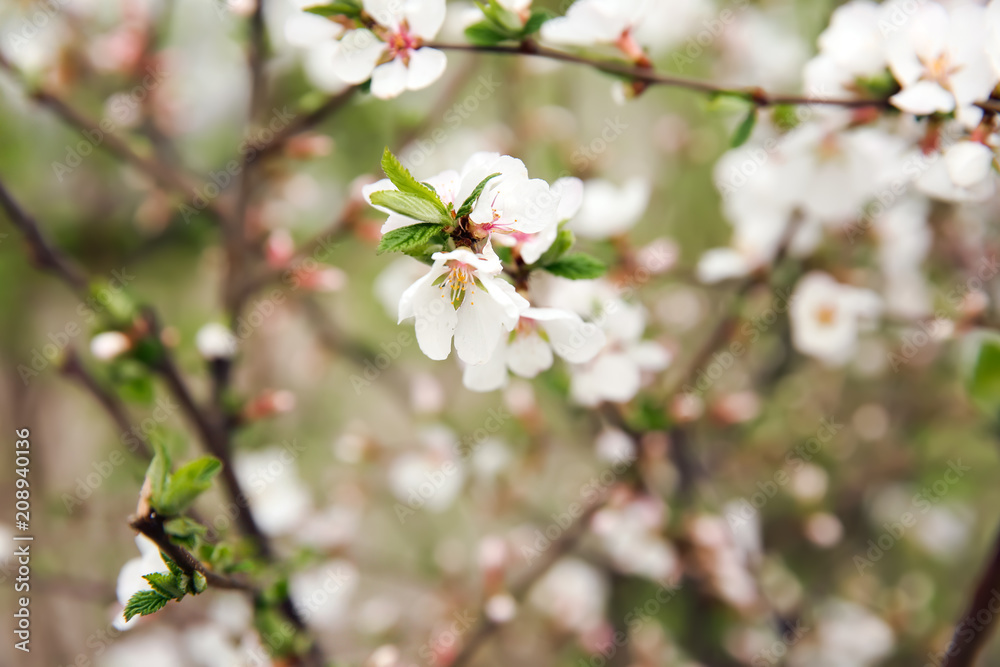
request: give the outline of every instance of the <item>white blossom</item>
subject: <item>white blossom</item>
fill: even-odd
[[[445,19],[445,0],[364,0],[364,11],[376,21],[372,28],[359,28],[348,31],[341,37],[338,48],[332,55],[331,65],[335,73],[347,83],[358,84],[371,78],[371,91],[374,96],[384,99],[396,97],[405,91],[425,88],[440,78],[446,68],[446,55],[439,50],[422,45],[425,41],[432,40],[440,29]]]
[[[852,357],[856,349],[860,331],[871,326],[882,310],[881,301],[873,291],[839,283],[827,274],[814,271],[801,278],[793,293],[790,311],[793,344],[800,352],[817,358],[831,366],[843,365]]]
[[[399,304],[399,321],[415,317],[417,339],[421,350],[431,359],[442,360],[449,356],[453,337],[458,357],[467,364],[480,365],[488,361],[504,333],[513,330],[521,313],[530,306],[526,300],[516,292],[513,286],[499,277],[503,266],[488,242],[481,253],[462,246],[451,252],[438,252],[433,255],[434,264],[429,272],[404,292]]]

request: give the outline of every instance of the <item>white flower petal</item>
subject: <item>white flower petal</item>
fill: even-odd
[[[443,52],[432,48],[424,47],[410,53],[406,84],[406,88],[410,90],[419,90],[432,84],[442,75],[446,68],[447,58]]]
[[[406,18],[411,31],[423,39],[430,40],[434,38],[440,30],[446,17],[446,0],[408,0],[404,6],[403,12]]]
[[[554,352],[567,361],[573,363],[585,363],[594,358],[606,344],[606,337],[603,331],[594,324],[586,322],[576,313],[550,308],[529,308],[522,316],[537,321],[548,336]]]
[[[347,83],[359,84],[371,77],[377,63],[386,49],[385,44],[373,33],[366,29],[357,29],[346,33],[339,43],[339,48],[334,55],[332,65],[334,72]]]
[[[512,372],[522,377],[529,378],[535,377],[541,372],[550,368],[553,362],[552,348],[535,331],[516,335],[509,345],[507,362]]]
[[[991,176],[994,153],[990,148],[978,142],[966,141],[961,141],[952,146],[945,152],[944,157],[946,167],[951,180],[958,186],[964,188],[971,188],[981,183]]]
[[[955,109],[955,100],[952,94],[933,81],[920,81],[892,96],[890,100],[893,105],[904,111],[918,115],[925,115],[937,112],[949,113]]]
[[[390,99],[396,97],[406,90],[406,86],[408,75],[408,69],[401,59],[397,57],[391,61],[377,66],[371,74],[371,94],[381,99]]]
[[[463,383],[465,387],[473,391],[484,392],[492,391],[501,388],[507,384],[508,377],[507,366],[507,347],[502,338],[495,351],[486,363],[479,365],[466,365],[463,372]]]

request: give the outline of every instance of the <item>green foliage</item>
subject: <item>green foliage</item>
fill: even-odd
[[[186,464],[171,475],[169,454],[161,441],[153,441],[154,456],[147,471],[147,477],[150,483],[150,505],[162,516],[171,517],[179,515],[189,507],[199,495],[210,488],[213,479],[221,471],[222,465],[218,459],[210,456],[202,457]]]
[[[901,90],[899,85],[895,78],[889,70],[885,69],[881,73],[868,77],[860,77],[855,80],[855,84],[858,89],[868,97],[875,99],[887,99]]]
[[[151,405],[155,398],[155,384],[149,370],[145,365],[130,357],[124,357],[113,360],[107,367],[108,377],[121,398],[128,402],[143,405]]]
[[[148,590],[135,593],[128,601],[123,612],[124,617],[127,621],[138,615],[145,616],[156,612],[164,607],[171,598],[163,595],[155,590]]]
[[[515,39],[510,34],[496,27],[490,22],[484,20],[471,25],[466,28],[464,33],[467,40],[471,43],[478,46],[491,46]]]
[[[386,190],[372,193],[371,200],[373,204],[386,208],[396,213],[424,222],[434,223],[440,227],[452,221],[449,213],[443,212],[437,207],[420,197],[414,195],[392,190]]]
[[[325,17],[340,16],[346,16],[349,18],[359,18],[363,9],[361,2],[355,0],[343,0],[304,8],[304,11]]]
[[[427,185],[416,180],[389,149],[385,148],[381,162],[382,169],[390,181],[407,198],[397,201],[406,201],[414,199],[424,202],[429,205],[435,210],[436,214],[426,213],[422,216],[414,215],[401,211],[396,211],[416,219],[428,222],[440,222],[444,224],[450,223],[452,219],[450,208],[442,202],[434,189]],[[411,202],[407,206],[418,210],[424,210],[416,204]],[[379,204],[395,210],[391,205],[378,202]],[[390,191],[383,191],[375,194],[380,195]]]
[[[418,252],[430,244],[440,240],[443,234],[441,226],[436,224],[413,224],[386,233],[381,239],[377,248],[377,254],[389,252],[403,252],[408,254]]]
[[[176,563],[161,553],[163,559],[168,568],[169,573],[157,572],[142,575],[152,589],[136,592],[127,602],[123,613],[126,621],[138,615],[149,615],[161,609],[171,600],[180,601],[186,594],[196,595],[205,591],[207,587],[207,579],[201,572],[195,571],[192,576],[188,576]]]
[[[733,134],[730,141],[730,147],[735,148],[741,146],[750,138],[757,120],[757,107],[752,107],[747,113],[743,120],[736,129]]]
[[[483,191],[490,180],[500,175],[499,171],[486,177],[480,182],[469,196],[463,203],[456,213],[456,218],[461,218],[469,215],[472,211]]]
[[[468,27],[465,32],[466,37],[471,43],[481,46],[491,46],[504,42],[521,42],[538,31],[545,22],[554,16],[546,9],[537,9],[533,10],[527,20],[523,22],[519,15],[505,8],[495,0],[489,0],[488,3],[476,2],[483,14],[485,19]]]
[[[584,253],[573,253],[564,256],[557,260],[543,267],[547,271],[555,275],[574,280],[599,278],[606,272],[607,268],[605,264],[596,258]]]
[[[1000,416],[1000,337],[991,335],[980,340],[972,365],[967,371],[966,386],[971,397],[981,409],[994,416]]]
[[[545,267],[555,262],[566,254],[572,246],[575,240],[573,233],[565,229],[560,229],[556,238],[552,244],[541,256],[534,264],[539,267]]]

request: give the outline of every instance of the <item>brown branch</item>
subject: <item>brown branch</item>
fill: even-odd
[[[341,92],[331,96],[320,106],[313,111],[299,117],[269,142],[255,146],[248,150],[244,162],[244,166],[255,160],[272,154],[281,150],[290,139],[315,127],[346,105],[358,90],[358,86],[351,86]]]
[[[247,582],[221,575],[205,566],[202,562],[187,550],[171,541],[163,526],[163,518],[151,511],[146,516],[134,517],[129,522],[130,527],[152,540],[156,545],[188,575],[198,572],[204,575],[207,582],[211,587],[247,591],[256,597],[259,593]]]
[[[107,391],[84,366],[75,350],[69,348],[61,369],[66,376],[74,378],[82,384],[96,399],[110,416],[122,433],[133,433],[138,444],[137,448],[141,457],[148,460],[152,457],[152,448],[144,435],[135,431],[124,404],[113,394]]]
[[[67,284],[74,293],[79,294],[87,291],[88,283],[86,275],[59,251],[48,243],[35,220],[19,205],[0,180],[0,206],[5,212],[13,225],[22,233],[32,253],[32,259],[38,268],[54,274]]]
[[[589,506],[561,536],[548,547],[542,561],[531,571],[511,587],[510,594],[519,602],[523,600],[534,584],[544,576],[558,560],[573,549],[584,534],[587,523],[596,511],[603,506],[605,498],[602,496]],[[484,643],[493,636],[501,625],[493,621],[481,610],[479,616],[480,620],[471,632],[470,636],[449,667],[462,667],[470,663]]]
[[[247,499],[235,474],[230,451],[230,434],[226,424],[227,415],[204,409],[197,403],[171,356],[165,352],[153,365],[155,371],[159,374],[197,432],[206,450],[223,463],[221,478],[228,495],[239,510],[236,519],[242,530],[254,543],[255,548],[264,559],[272,559],[273,553],[269,538],[261,531],[250,511]],[[161,329],[157,317],[151,309],[147,309],[143,316],[149,326],[150,336],[159,341]]]
[[[483,46],[468,44],[455,44],[431,42],[426,45],[435,49],[508,55],[532,56],[587,66],[602,72],[648,84],[680,88],[711,94],[737,94],[745,96],[758,107],[766,107],[778,105],[826,105],[853,108],[879,107],[887,109],[890,105],[886,99],[835,99],[788,96],[773,96],[758,88],[735,88],[722,86],[705,81],[661,73],[649,68],[635,66],[616,61],[599,60],[539,45],[532,41],[527,40],[518,45],[503,45]]]
[[[76,109],[56,94],[42,89],[32,90],[19,72],[4,58],[0,55],[0,69],[6,70],[24,87],[29,98],[51,111],[67,124],[75,128],[88,136],[97,136],[101,139],[94,144],[113,154],[139,170],[164,189],[176,193],[189,199],[193,199],[198,196],[197,188],[186,177],[154,159],[142,156],[134,150],[120,137],[110,132],[105,132],[97,122]],[[208,209],[218,217],[223,214],[214,203],[210,203]]]
[[[978,579],[963,616],[956,626],[952,640],[946,650],[942,667],[971,667],[976,664],[977,657],[985,647],[997,624],[1000,619],[1000,615],[993,611],[993,601],[1000,593],[1000,533],[998,533],[993,549],[993,555]],[[980,621],[980,615],[983,611],[987,612],[987,619],[985,623]],[[967,636],[971,632],[971,637]]]

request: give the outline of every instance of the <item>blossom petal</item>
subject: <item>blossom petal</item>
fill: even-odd
[[[406,88],[410,90],[417,90],[427,87],[436,81],[444,73],[447,63],[447,58],[443,52],[432,48],[424,47],[410,53],[410,60],[407,73]]]
[[[606,344],[606,334],[594,324],[586,322],[576,313],[552,308],[529,308],[523,316],[538,322],[546,333],[555,353],[571,363],[584,363],[594,358]]]
[[[948,173],[955,185],[964,188],[970,188],[976,186],[990,177],[994,155],[993,151],[988,147],[978,142],[966,141],[961,141],[949,148],[944,155],[945,163]]]
[[[920,81],[889,98],[893,105],[904,111],[918,115],[925,115],[937,112],[949,113],[955,109],[955,100],[952,94],[936,83],[931,81]]]
[[[406,90],[406,84],[408,76],[408,69],[400,58],[396,58],[391,61],[377,66],[374,70],[371,77],[371,94],[381,99],[390,99],[396,97]]]
[[[506,385],[508,379],[507,366],[507,349],[502,339],[496,349],[486,363],[478,365],[467,365],[463,372],[463,383],[465,387],[473,391],[484,392],[493,391]]]
[[[377,63],[385,51],[385,44],[373,33],[366,29],[357,29],[346,33],[339,43],[339,48],[334,55],[332,65],[335,73],[347,83],[356,84],[361,83],[371,77]]]
[[[508,350],[508,364],[512,372],[526,378],[534,378],[541,372],[550,368],[553,362],[552,348],[535,331],[518,335],[510,342]]]
[[[444,22],[446,14],[446,0],[408,0],[404,6],[403,11],[410,29],[413,33],[426,40],[432,40],[440,30]]]

